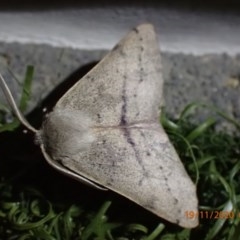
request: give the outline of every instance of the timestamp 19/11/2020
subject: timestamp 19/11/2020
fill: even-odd
[[[233,219],[237,217],[240,218],[240,212],[238,213],[237,213],[233,211],[199,211],[193,211],[189,210],[191,211],[185,211],[185,217],[189,219],[193,219],[197,218],[204,219]]]

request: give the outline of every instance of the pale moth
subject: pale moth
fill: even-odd
[[[176,152],[159,122],[160,108],[162,101],[163,82],[159,48],[153,26],[149,24],[144,24],[137,27],[129,33],[87,74],[65,93],[57,103],[52,112],[48,114],[40,130],[36,130],[27,122],[18,109],[10,92],[2,77],[0,83],[14,112],[22,123],[29,129],[34,132],[43,154],[49,164],[57,170],[69,176],[100,189],[110,189],[137,203],[162,218],[186,228],[192,228],[198,226],[198,218],[190,219],[185,216],[186,211],[197,211],[198,205],[195,186],[189,177]]]

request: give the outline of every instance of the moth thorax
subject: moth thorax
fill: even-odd
[[[94,136],[91,129],[91,121],[89,117],[84,113],[80,111],[69,109],[55,109],[53,112],[49,113],[46,119],[43,123],[42,128],[39,132],[37,137],[42,145],[43,144],[46,151],[54,160],[60,160],[63,158],[70,158],[74,155],[90,147],[91,144],[94,140]]]

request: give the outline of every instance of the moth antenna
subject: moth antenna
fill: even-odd
[[[8,103],[10,106],[13,112],[18,119],[26,128],[35,133],[39,132],[38,131],[38,130],[33,127],[25,118],[22,114],[17,105],[10,90],[5,81],[2,75],[0,73],[0,85]]]

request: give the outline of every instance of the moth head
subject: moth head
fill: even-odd
[[[56,108],[52,112],[48,114],[45,120],[42,125],[42,128],[37,132],[36,137],[37,143],[44,146],[44,149],[53,160],[60,160],[64,158],[68,158],[71,159],[71,157],[77,154],[85,149],[89,148],[91,144],[94,140],[94,135],[92,131],[90,118],[86,114],[81,111],[73,110],[69,108],[65,109],[60,109]]]

